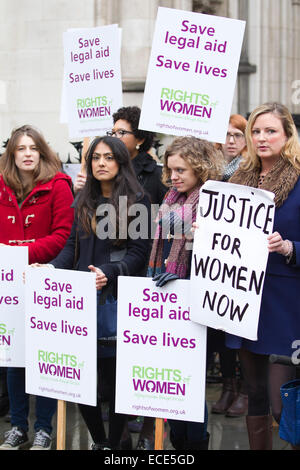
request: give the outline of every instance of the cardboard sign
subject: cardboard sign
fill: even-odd
[[[206,366],[206,328],[190,321],[190,313],[188,280],[174,281],[162,288],[157,288],[150,278],[137,278],[119,277],[118,296],[118,327],[116,409],[118,413],[200,422],[204,421]]]
[[[122,105],[122,91],[120,57],[121,39],[120,31],[117,25],[110,25],[96,28],[70,30],[64,34],[64,48],[65,62],[62,98],[61,121],[68,122],[70,138],[80,138],[105,135],[107,131],[111,130],[113,122],[112,116]]]
[[[245,27],[245,22],[237,20],[160,7],[158,12],[146,84],[140,124],[140,128],[156,132],[180,136],[190,135],[214,142],[225,143],[226,136],[232,105]]]
[[[26,319],[25,323],[26,341],[26,392],[33,394],[66,401],[96,406],[97,371],[96,332],[97,328],[96,313],[96,301],[95,274],[84,272],[44,268],[30,268],[26,269]]]
[[[272,234],[275,206],[273,201],[274,197],[273,193],[244,186],[212,181],[208,181],[201,189],[197,223],[199,227],[195,232],[192,262],[191,287],[191,319],[201,324],[252,340],[257,340],[257,333],[261,300],[268,257],[268,247],[267,237]]]
[[[24,320],[25,298],[25,287],[23,279],[23,274],[28,263],[28,248],[20,246],[15,247],[9,246],[0,246],[0,347],[0,367],[25,367],[25,325]]]

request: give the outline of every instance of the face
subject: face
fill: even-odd
[[[120,120],[116,121],[112,130],[113,136],[121,139],[126,146],[132,159],[138,154],[137,145],[141,145],[145,140],[137,139],[133,133],[131,125],[128,121],[120,119]]]
[[[170,171],[170,176],[173,187],[179,191],[178,192],[190,194],[195,188],[198,184],[198,179],[189,163],[184,160],[180,155],[174,154],[176,155],[169,156],[168,159],[167,165]]]
[[[15,163],[17,168],[18,168],[21,175],[30,175],[38,165],[40,160],[40,154],[38,149],[33,139],[26,135],[22,135],[19,139],[14,153]]]
[[[232,159],[240,155],[246,144],[245,136],[241,130],[229,124],[226,140],[225,144],[223,145],[222,146],[225,157],[229,159]]]
[[[285,133],[281,120],[275,115],[271,113],[259,115],[254,124],[252,130],[252,142],[257,155],[263,160],[276,161],[279,157],[284,146],[288,139]]]
[[[92,163],[91,165],[92,169],[92,173],[95,179],[96,179],[100,182],[111,182],[115,178],[119,171],[119,166],[115,159],[111,149],[108,145],[101,141],[96,147],[92,156]]]

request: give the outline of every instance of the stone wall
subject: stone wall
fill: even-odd
[[[122,52],[121,59],[125,105],[142,105],[143,91],[146,77],[156,15],[158,6],[195,11],[248,20],[237,87],[232,111],[245,114],[264,101],[277,100],[287,104],[294,113],[300,113],[300,0],[29,0],[0,0],[0,143],[7,139],[13,127],[28,123],[38,126],[52,145],[59,153],[64,162],[69,154],[74,157],[78,154],[69,142],[67,126],[59,123],[63,67],[63,32],[71,28],[75,28],[117,23],[123,30]]]

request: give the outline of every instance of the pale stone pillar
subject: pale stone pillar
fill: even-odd
[[[293,113],[300,114],[300,47],[299,49],[300,41],[300,0],[291,0],[292,6],[293,42],[292,46],[293,56],[294,59],[292,65],[292,77],[290,81],[291,92],[291,108]]]
[[[300,80],[300,53],[299,49],[300,31],[300,0],[250,0],[249,5],[249,60],[257,66],[257,73],[250,78],[250,110],[267,101],[279,101],[286,105],[296,114],[300,111],[299,103],[293,103],[293,91],[292,85],[296,80]]]

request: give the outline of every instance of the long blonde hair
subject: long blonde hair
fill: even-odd
[[[296,169],[300,171],[300,148],[298,132],[291,114],[287,107],[278,103],[266,103],[256,108],[250,115],[246,129],[247,153],[240,165],[241,168],[247,171],[260,167],[260,160],[255,151],[252,140],[252,130],[257,118],[261,115],[270,113],[273,114],[280,119],[287,138],[287,142],[283,147],[281,153],[282,158],[288,160]]]

